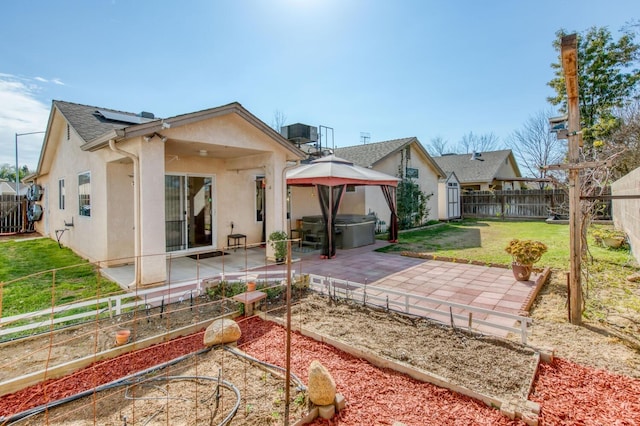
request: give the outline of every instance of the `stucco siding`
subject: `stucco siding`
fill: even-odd
[[[131,236],[135,233],[134,210],[134,194],[133,163],[110,162],[107,166],[107,177],[109,184],[107,188],[107,259],[118,259],[118,263],[131,263],[134,255],[134,240]]]
[[[37,182],[47,188],[48,194],[48,208],[45,214],[49,216],[44,220],[36,223],[36,230],[54,239],[56,230],[67,228],[60,242],[69,247],[81,256],[93,261],[104,260],[108,257],[106,247],[107,236],[105,226],[94,226],[105,223],[107,212],[107,197],[104,189],[106,182],[106,167],[102,156],[82,151],[80,147],[83,142],[75,132],[71,132],[68,141],[64,132],[58,132],[53,135],[53,148],[56,153],[51,155],[47,174],[37,177]],[[91,180],[91,216],[79,216],[78,181],[79,173],[90,172]],[[63,210],[59,208],[59,198],[58,183],[60,179],[64,179],[65,185],[65,205]],[[73,226],[65,226],[65,223],[73,223]]]
[[[438,220],[438,180],[439,178],[420,151],[416,148],[414,144],[410,145],[411,152],[410,157],[405,164],[401,166],[402,157],[400,152],[395,153],[375,164],[374,169],[394,176],[398,176],[399,168],[410,167],[418,170],[418,178],[412,180],[419,185],[421,191],[427,195],[431,195],[427,203],[427,207],[429,210],[426,220]],[[386,207],[386,202],[380,188],[377,192],[373,191],[369,191],[368,204],[374,204],[374,198],[380,197],[382,201],[375,200],[375,206],[378,210],[382,210],[380,206],[383,203]]]

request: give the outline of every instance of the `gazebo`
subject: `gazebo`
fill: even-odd
[[[309,163],[288,171],[286,176],[287,184],[295,186],[313,186],[317,188],[318,197],[324,222],[324,240],[322,256],[329,259],[335,256],[336,251],[335,236],[335,219],[344,193],[347,185],[371,185],[380,186],[391,212],[391,217],[389,223],[389,241],[396,242],[398,233],[398,222],[396,202],[396,188],[400,179],[377,171],[355,165],[351,162],[333,155],[329,155],[315,160]]]

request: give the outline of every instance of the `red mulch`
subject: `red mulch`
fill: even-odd
[[[391,424],[396,420],[409,425],[473,424],[478,425],[522,425],[522,421],[512,421],[482,403],[435,386],[420,382],[390,370],[376,368],[367,362],[296,333],[292,333],[291,370],[306,383],[308,367],[312,359],[319,359],[329,370],[336,381],[338,389],[347,399],[347,408],[331,421],[316,420],[315,425],[368,425]],[[540,425],[640,425],[640,380],[617,375],[556,359],[551,365],[541,364],[531,399],[541,404]],[[66,377],[46,382],[0,398],[0,416],[6,416],[92,388],[202,348],[202,332],[100,362]],[[285,330],[275,324],[252,318],[240,323],[243,334],[240,344],[241,348],[256,357],[281,366],[285,365]]]
[[[70,375],[57,379],[49,380],[8,395],[0,397],[0,416],[8,417],[26,410],[82,392],[143,370],[204,348],[203,343],[203,331],[186,337],[177,338],[172,341],[155,345],[133,352],[127,353],[112,359],[97,362]]]
[[[308,367],[313,359],[318,359],[329,370],[336,382],[338,392],[343,394],[347,401],[347,408],[337,415],[332,422],[321,419],[316,420],[313,425],[337,424],[342,425],[391,425],[395,420],[410,425],[442,425],[447,424],[470,425],[520,425],[525,423],[510,420],[483,403],[436,386],[418,381],[389,369],[380,369],[363,360],[356,358],[333,347],[302,336],[297,333],[292,333],[291,370],[306,383],[308,374]],[[285,348],[286,330],[272,323],[262,321],[256,317],[240,324],[242,329],[240,348],[255,357],[280,366],[285,366]]]
[[[586,367],[557,358],[550,364],[541,364],[534,390],[530,396],[531,400],[541,404],[540,423],[547,425],[640,425],[640,380],[614,374],[601,370]]]

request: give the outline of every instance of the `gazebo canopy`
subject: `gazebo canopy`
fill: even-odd
[[[314,160],[309,164],[298,167],[287,172],[287,184],[300,186],[311,185],[318,185],[335,186],[347,184],[350,185],[386,185],[396,187],[401,179],[374,170],[355,165],[347,160],[331,155]]]
[[[335,254],[335,219],[346,185],[373,185],[380,186],[391,211],[391,216],[389,232],[389,240],[396,242],[398,229],[396,205],[396,188],[400,179],[377,171],[355,165],[347,160],[331,155],[314,160],[310,163],[288,171],[286,176],[287,184],[297,186],[318,186],[318,197],[323,217],[325,221],[323,257],[332,258]]]

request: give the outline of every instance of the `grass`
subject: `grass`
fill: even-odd
[[[518,222],[491,220],[465,220],[461,222],[453,222],[425,229],[400,233],[398,243],[379,250],[385,252],[405,251],[436,254],[440,256],[467,259],[490,263],[511,264],[511,256],[503,250],[512,238],[539,240],[549,247],[538,265],[563,270],[569,270],[569,225],[553,225],[538,221],[522,221]],[[619,265],[625,264],[630,258],[628,249],[613,250],[595,245],[593,239],[589,238],[591,254],[601,262]]]
[[[51,306],[122,292],[118,285],[101,277],[96,267],[76,255],[67,248],[60,248],[55,241],[45,238],[30,240],[7,240],[0,242],[0,280],[2,284],[2,316],[5,317],[50,308]]]

